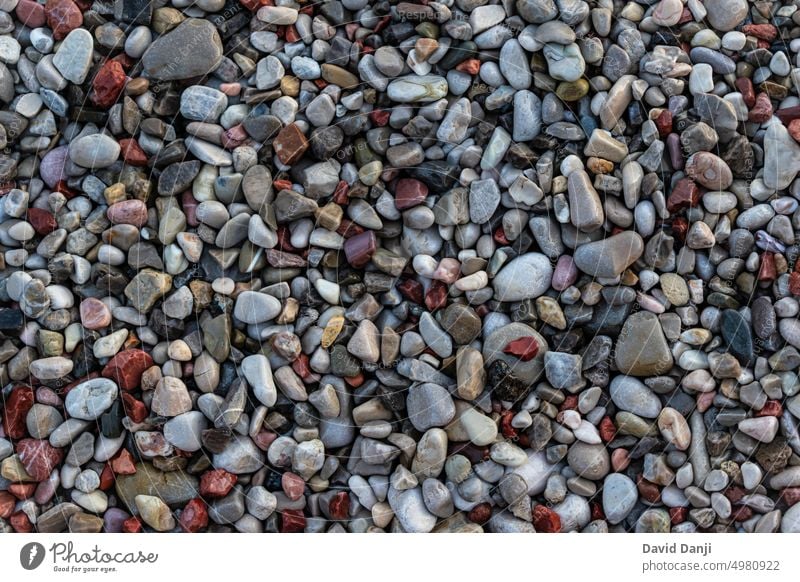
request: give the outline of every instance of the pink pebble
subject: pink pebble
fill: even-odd
[[[108,307],[100,300],[96,298],[87,298],[80,304],[80,313],[81,321],[84,327],[91,330],[97,330],[102,329],[111,324],[112,316]]]
[[[263,451],[267,451],[270,446],[278,437],[277,433],[265,430],[261,430],[253,439],[257,447]]]
[[[287,472],[282,475],[281,482],[282,489],[289,499],[295,501],[301,498],[303,495],[305,487],[305,482],[300,476],[290,472]]]
[[[708,410],[712,403],[715,395],[716,395],[716,390],[711,392],[703,393],[698,394],[697,399],[697,410],[702,413]]]
[[[62,401],[56,392],[50,388],[43,386],[36,389],[36,401],[42,404],[46,404],[52,406],[59,407],[62,405]]]
[[[115,224],[129,224],[138,227],[142,227],[147,223],[148,215],[147,205],[142,201],[135,199],[125,200],[112,204],[108,209],[106,213],[109,220]]]
[[[237,96],[241,91],[241,84],[237,82],[232,83],[224,83],[220,85],[220,91],[221,91],[228,96]]]
[[[628,466],[630,462],[628,452],[624,449],[618,448],[613,451],[611,456],[611,460],[612,466],[615,472],[620,472],[625,470]]]
[[[58,480],[57,475],[55,478],[51,473],[51,477],[43,481],[38,484],[34,493],[34,501],[38,504],[43,505],[49,502],[53,497],[56,491]]]
[[[571,256],[561,256],[558,261],[553,274],[551,286],[558,291],[563,291],[572,285],[577,280],[578,270]]]
[[[197,200],[195,200],[191,192],[187,190],[182,195],[182,205],[183,211],[186,216],[187,221],[187,225],[195,227],[199,225],[196,215],[196,211],[198,204]]]
[[[458,278],[460,274],[460,263],[458,260],[451,258],[442,259],[432,275],[432,278],[450,284],[454,283]]]

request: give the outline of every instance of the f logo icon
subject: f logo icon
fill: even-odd
[[[42,563],[45,557],[45,549],[42,544],[35,542],[24,544],[20,552],[20,562],[22,567],[26,570],[33,570],[39,567]]]

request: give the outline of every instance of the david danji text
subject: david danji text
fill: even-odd
[[[707,556],[711,554],[711,543],[697,544],[690,544],[673,542],[664,544],[642,544],[642,552],[648,554],[693,554]]]

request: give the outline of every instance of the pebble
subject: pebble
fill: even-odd
[[[65,400],[65,407],[70,417],[82,420],[95,420],[111,407],[118,394],[118,387],[112,380],[97,378],[80,383],[70,390]]]
[[[176,27],[153,42],[142,56],[142,63],[146,72],[153,78],[166,81],[185,79],[206,75],[218,67],[222,59],[222,44],[216,28],[207,19],[189,18],[184,20]],[[182,50],[175,49],[182,46]]]
[[[112,165],[118,158],[121,150],[119,144],[107,135],[100,133],[81,137],[72,142],[69,147],[69,154],[70,160],[79,165],[91,169],[98,169],[105,168]]]
[[[610,524],[615,525],[624,521],[633,509],[638,499],[638,492],[635,483],[628,477],[620,473],[612,473],[606,477],[603,483],[603,491],[602,500],[603,508],[606,518]]]
[[[545,255],[538,253],[527,253],[508,262],[495,277],[492,282],[495,297],[501,301],[518,301],[535,298],[543,294],[550,285],[553,271],[549,261]]]
[[[616,347],[616,363],[619,369],[626,374],[637,376],[657,375],[667,371],[673,366],[673,358],[659,320],[655,314],[647,312],[638,312],[628,317],[623,326]]]

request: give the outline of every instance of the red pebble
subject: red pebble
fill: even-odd
[[[777,271],[773,253],[767,252],[762,253],[758,276],[758,281],[774,281],[777,277]]]
[[[480,69],[481,64],[479,59],[468,59],[458,64],[455,69],[460,72],[466,73],[470,75],[474,75],[478,73]]]
[[[44,6],[33,0],[19,0],[16,9],[16,15],[19,21],[32,29],[44,26],[46,19]]]
[[[34,402],[34,393],[32,388],[28,386],[18,386],[12,390],[5,402],[5,406],[3,410],[3,425],[6,435],[13,439],[19,439],[23,437],[27,434],[26,423],[26,417]]]
[[[121,148],[121,154],[124,161],[128,164],[134,166],[146,166],[148,160],[147,155],[134,138],[120,139],[119,144]]]
[[[346,218],[342,218],[340,225],[337,229],[336,232],[342,236],[349,239],[350,238],[366,232],[364,228],[352,221]]]
[[[424,300],[423,288],[420,282],[411,279],[406,279],[396,286],[398,290],[404,297],[417,304],[423,304]]]
[[[102,372],[102,377],[114,379],[121,389],[131,391],[138,388],[144,371],[153,366],[153,361],[152,357],[141,349],[129,349],[118,353],[107,363]]]
[[[697,206],[700,200],[701,194],[700,190],[694,181],[688,178],[682,178],[677,183],[670,194],[667,201],[667,210],[671,213],[677,212],[680,209]]]
[[[369,117],[373,124],[378,127],[382,127],[387,125],[390,117],[390,112],[386,110],[376,109],[369,113]]]
[[[644,479],[640,474],[637,479],[637,488],[642,498],[649,503],[658,503],[660,500],[660,491],[657,485]]]
[[[92,91],[90,95],[91,100],[99,107],[106,109],[110,108],[116,101],[122,92],[126,80],[126,76],[122,66],[118,61],[110,60],[104,63],[95,76],[92,82]]]
[[[800,487],[790,487],[782,490],[780,497],[787,505],[792,506],[800,501]]]
[[[34,529],[29,519],[25,513],[21,511],[17,511],[9,517],[9,522],[13,529],[18,533],[29,533]]]
[[[526,362],[532,360],[538,353],[539,349],[539,345],[536,339],[530,336],[524,336],[512,341],[505,346],[503,353],[516,356],[522,361]]]
[[[8,491],[19,500],[23,500],[31,498],[35,495],[35,491],[37,487],[37,483],[13,483],[8,487]]]
[[[675,217],[672,221],[672,227],[673,233],[679,240],[684,241],[689,228],[688,221],[683,217]]]
[[[473,523],[482,524],[487,523],[491,516],[491,505],[488,503],[480,503],[473,508],[467,515],[467,519]]]
[[[111,462],[111,468],[116,475],[131,475],[136,473],[136,469],[134,459],[132,455],[128,450],[123,448]]]
[[[601,421],[598,428],[599,435],[604,442],[609,442],[613,440],[616,434],[616,428],[612,420],[609,416],[605,416]]]
[[[576,410],[578,406],[578,397],[575,395],[569,395],[565,397],[565,398],[563,403],[559,407],[559,411],[570,410]]]
[[[800,119],[793,119],[789,124],[787,129],[792,138],[796,141],[800,143]]]
[[[298,475],[291,472],[285,472],[281,477],[281,486],[284,492],[291,500],[295,501],[301,498],[305,489],[305,481]]]
[[[734,521],[741,522],[749,520],[752,516],[753,512],[751,508],[744,506],[741,506],[734,508],[731,514],[731,519]]]
[[[29,208],[27,218],[29,223],[31,224],[38,235],[43,236],[49,234],[57,229],[57,222],[52,212],[44,209],[36,208]]]
[[[497,227],[493,233],[493,238],[498,244],[503,245],[508,245],[510,241],[508,239],[502,226],[502,225]]]
[[[148,411],[144,403],[138,400],[129,393],[122,393],[123,407],[126,414],[131,420],[137,423],[143,422],[148,417]]]
[[[382,18],[378,23],[373,30],[375,34],[379,33],[382,30],[390,23],[391,19],[391,15],[387,15]],[[424,4],[426,2],[421,2]]]
[[[291,364],[292,369],[303,379],[305,380],[313,374],[309,364],[309,359],[307,355],[301,352],[299,355]]]
[[[756,97],[755,103],[752,107],[748,115],[749,121],[759,123],[765,122],[771,118],[773,113],[773,107],[769,95],[763,92]]]
[[[123,521],[121,531],[122,529],[122,533],[140,533],[142,530],[142,524],[138,517],[133,516]]]
[[[796,271],[790,274],[789,281],[789,289],[792,294],[796,296],[800,296],[800,274]]]
[[[112,469],[110,463],[106,463],[101,473],[100,478],[100,484],[99,488],[104,491],[111,489],[114,485],[116,481],[116,478]]]
[[[47,440],[27,438],[22,440],[17,444],[16,451],[25,470],[35,481],[43,481],[47,479],[54,468],[58,466],[63,457],[63,450],[53,447]]]
[[[193,196],[191,192],[187,190],[182,194],[181,199],[182,207],[188,223],[191,226],[196,227],[200,224],[196,216],[196,210],[199,203]]]
[[[194,498],[188,502],[182,511],[178,521],[183,530],[190,533],[195,533],[207,527],[208,523],[208,513],[206,505],[202,499],[198,498]]]
[[[345,520],[349,517],[350,501],[349,494],[345,491],[339,491],[331,500],[329,504],[329,514],[331,519],[336,520]]]
[[[755,416],[759,417],[768,416],[773,416],[777,418],[781,417],[783,413],[783,408],[780,402],[775,400],[768,400],[762,409],[757,412]]]
[[[345,382],[351,387],[356,388],[362,385],[365,380],[365,375],[360,371],[357,375],[349,377],[344,378]]]
[[[347,204],[348,198],[349,186],[345,180],[341,180],[337,185],[332,197],[333,201],[337,204],[342,205]]]
[[[746,105],[749,109],[755,105],[756,97],[752,81],[746,77],[740,77],[735,80],[734,85],[741,94]]]
[[[671,523],[673,526],[684,522],[688,513],[687,507],[671,507],[669,511]]]
[[[562,527],[560,516],[553,510],[542,504],[539,504],[534,507],[532,512],[533,516],[532,522],[536,531],[540,533],[559,533]]]
[[[425,296],[425,304],[428,310],[432,312],[445,307],[448,294],[448,286],[441,281],[433,280]]]
[[[288,190],[292,188],[292,183],[288,180],[279,179],[273,182],[273,186],[276,192],[279,192],[283,190]]]
[[[500,422],[500,428],[501,432],[505,438],[512,439],[517,437],[518,433],[517,429],[512,426],[512,421],[515,415],[514,411],[508,410],[501,413]]]
[[[301,533],[304,531],[306,524],[306,518],[301,510],[284,510],[281,515],[281,533]]]
[[[76,192],[69,188],[68,183],[64,180],[60,180],[55,186],[54,190],[64,195],[68,199],[72,199],[77,195]]]
[[[420,181],[415,179],[404,178],[397,181],[395,188],[395,205],[398,210],[405,210],[421,204],[426,200],[429,192],[427,185]]]
[[[258,0],[240,0],[240,4],[250,11],[253,12],[257,11],[262,5]]]
[[[47,0],[44,10],[48,25],[53,31],[53,36],[55,40],[61,40],[67,36],[71,31],[81,26],[83,22],[83,16],[76,3],[71,0]]]
[[[742,488],[734,485],[727,488],[723,493],[730,501],[733,505],[737,503],[746,495],[746,491]]]
[[[279,226],[277,232],[278,246],[282,251],[290,253],[295,252],[297,249],[290,243],[291,233],[286,226]]]
[[[6,491],[0,491],[0,518],[4,519],[8,519],[13,512],[16,504],[16,500],[13,495]]]
[[[673,120],[673,116],[672,112],[668,109],[664,109],[658,116],[655,120],[655,123],[661,137],[664,138],[672,132]]]
[[[293,43],[299,41],[301,38],[296,29],[293,25],[285,26],[286,34],[285,38],[287,42]]]
[[[778,33],[777,28],[771,24],[748,24],[742,27],[744,34],[753,36],[759,39],[769,41],[774,41]]]
[[[346,240],[344,244],[344,250],[346,259],[349,264],[357,269],[363,267],[369,262],[376,251],[378,246],[376,237],[374,231],[370,230],[351,237]]]
[[[602,508],[601,504],[594,501],[590,503],[590,510],[591,520],[605,520],[605,515]]]
[[[223,469],[216,469],[208,471],[202,475],[200,482],[200,494],[204,497],[218,498],[226,496],[231,490],[236,483],[238,479],[236,475],[228,472]]]

